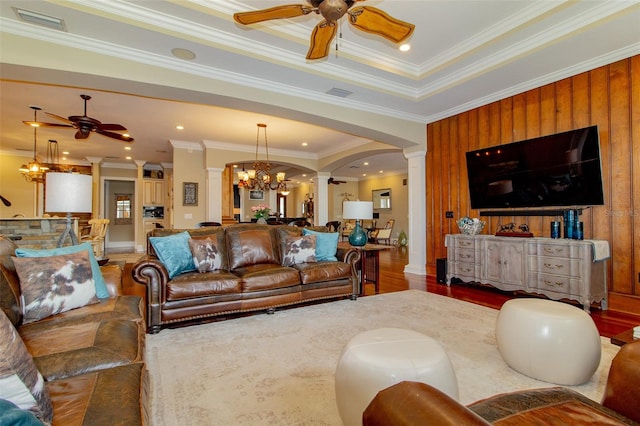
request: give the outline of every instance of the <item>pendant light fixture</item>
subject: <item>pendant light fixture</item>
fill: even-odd
[[[267,135],[266,129],[267,125],[262,123],[257,123],[256,152],[255,161],[253,164],[253,169],[246,171],[244,169],[238,173],[239,182],[237,186],[255,190],[277,190],[286,191],[285,172],[279,172],[275,174],[275,179],[271,172],[271,165],[269,158]],[[264,140],[266,155],[266,161],[259,160],[258,155],[261,129],[264,135]]]
[[[20,171],[28,182],[40,183],[44,182],[45,174],[48,169],[46,165],[38,162],[37,157],[37,128],[39,127],[37,119],[37,111],[41,110],[41,108],[37,106],[31,106],[30,108],[34,110],[34,120],[31,125],[34,129],[33,154],[33,160],[27,164],[23,164],[19,169]]]

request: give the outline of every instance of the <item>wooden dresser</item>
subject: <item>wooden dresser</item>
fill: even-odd
[[[607,295],[606,264],[609,248],[607,241],[535,238],[498,237],[487,235],[473,235],[451,234],[446,236],[447,256],[447,284],[450,285],[452,279],[458,279],[464,282],[474,282],[491,285],[504,291],[521,291],[542,294],[554,300],[564,299],[575,300],[581,303],[588,313],[592,302],[600,302],[602,310],[607,309]]]

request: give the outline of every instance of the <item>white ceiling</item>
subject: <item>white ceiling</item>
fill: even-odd
[[[247,152],[246,161],[254,160],[257,122],[267,123],[270,152],[301,158],[318,158],[323,170],[339,178],[360,179],[363,173],[393,173],[407,168],[401,149],[424,148],[426,123],[640,53],[640,6],[638,1],[589,0],[585,1],[452,0],[440,1],[396,0],[370,0],[357,4],[378,7],[394,17],[415,24],[409,53],[383,39],[351,28],[344,17],[340,27],[342,36],[334,42],[328,59],[305,61],[311,30],[322,18],[315,14],[243,27],[233,22],[232,13],[293,3],[297,1],[237,0],[120,1],[70,0],[59,1],[1,0],[0,5],[0,101],[1,151],[32,150],[33,130],[21,122],[33,118],[32,104],[59,116],[83,115],[81,94],[92,95],[86,114],[103,122],[124,124],[135,139],[131,151],[124,151],[125,143],[94,134],[86,141],[73,140],[73,129],[38,129],[39,158],[46,159],[46,140],[53,139],[76,160],[99,156],[112,163],[131,163],[135,160],[163,163],[172,163],[172,143],[203,145],[232,144]],[[21,21],[15,12],[17,8],[64,20],[66,32]],[[376,141],[372,147],[365,167],[363,155],[350,155],[345,161],[332,161],[338,153],[351,151]],[[188,49],[197,55],[193,60],[182,60],[171,54],[174,48]],[[326,93],[334,88],[352,92],[345,99]],[[59,122],[40,111],[39,121]],[[179,123],[185,130],[174,129]]]

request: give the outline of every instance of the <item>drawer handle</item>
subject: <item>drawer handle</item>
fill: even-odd
[[[466,247],[473,245],[469,242],[464,241],[460,241],[460,245],[463,246],[468,246]]]
[[[555,286],[553,285],[560,287],[564,286],[564,283],[562,282],[552,282],[545,280],[544,283],[548,286]]]
[[[464,259],[468,259],[472,258],[472,256],[468,254],[464,255],[466,254],[461,254],[460,257]]]
[[[471,269],[467,268],[461,268],[462,272],[468,273],[471,272]]]
[[[563,251],[563,248],[559,247],[553,249],[546,247],[545,246],[543,250],[547,253],[556,254],[554,253],[559,253]]]
[[[551,264],[547,263],[544,263],[544,266],[548,269],[557,269],[559,270],[563,268],[563,265],[561,264],[556,264],[555,266]]]

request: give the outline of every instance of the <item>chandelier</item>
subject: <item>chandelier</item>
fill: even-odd
[[[271,172],[271,164],[269,160],[268,143],[266,129],[267,125],[262,123],[257,123],[256,152],[255,162],[253,164],[253,169],[238,171],[238,187],[253,190],[280,190],[283,194],[288,192],[286,187],[285,172],[279,172],[275,174],[275,179]],[[264,139],[266,154],[266,161],[259,161],[258,156],[261,128],[264,134]]]
[[[37,157],[37,127],[39,127],[37,123],[37,111],[41,110],[41,108],[36,106],[29,107],[34,110],[34,122],[31,124],[34,128],[33,160],[27,164],[23,164],[19,169],[20,171],[28,182],[42,183],[44,180],[45,174],[48,169],[46,165],[38,162]]]

